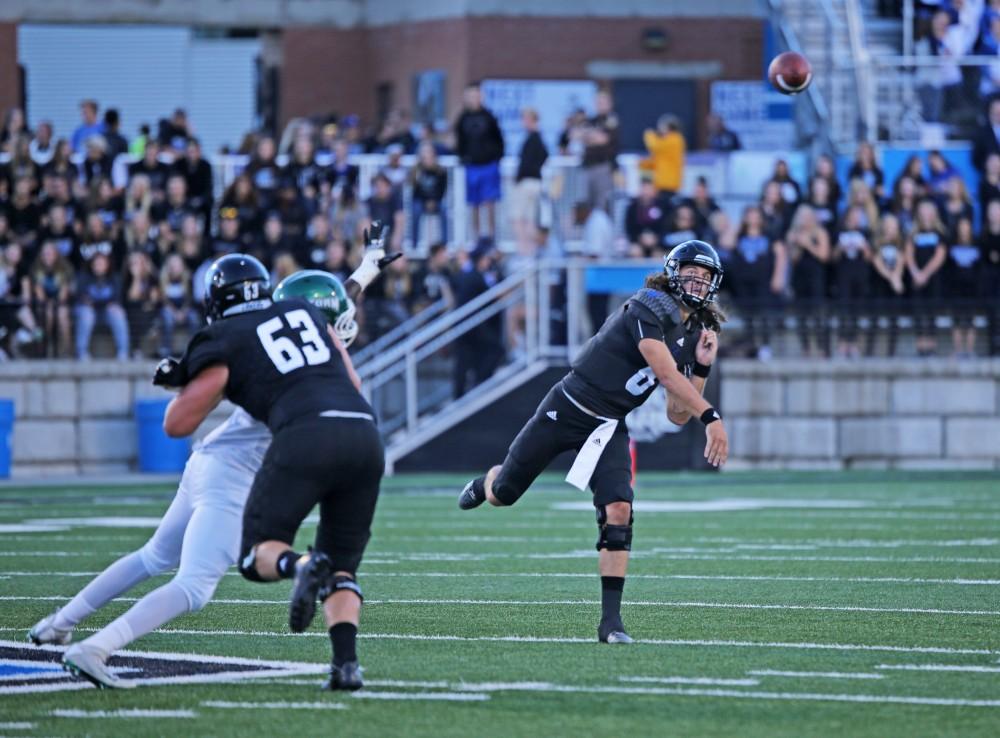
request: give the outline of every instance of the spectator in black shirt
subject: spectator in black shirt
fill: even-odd
[[[698,240],[702,238],[702,234],[698,226],[694,210],[686,204],[682,204],[674,210],[672,221],[661,241],[662,248],[667,251],[686,241],[693,240]]]
[[[43,120],[37,125],[34,139],[29,143],[31,157],[41,168],[48,164],[55,152],[55,143],[53,139],[53,127],[51,121]]]
[[[258,197],[250,176],[245,172],[238,175],[224,193],[221,204],[222,209],[229,208],[235,210],[240,223],[241,236],[251,239],[257,236],[261,223],[261,210]]]
[[[957,359],[972,358],[975,354],[976,332],[973,319],[982,306],[981,299],[987,296],[980,293],[981,285],[982,256],[979,245],[974,239],[971,216],[960,216],[956,222],[946,264],[944,268],[946,279],[946,294],[952,301],[953,326],[952,330],[953,352]]]
[[[177,160],[174,165],[174,172],[184,177],[190,206],[195,210],[204,215],[206,222],[211,211],[213,195],[213,172],[211,164],[202,157],[202,151],[200,143],[197,138],[189,138],[186,144],[184,157]]]
[[[97,255],[108,257],[111,268],[116,272],[120,269],[124,255],[121,249],[121,244],[115,243],[112,236],[99,213],[90,213],[86,219],[86,226],[82,240],[79,244],[73,263],[78,270],[84,269]]]
[[[160,151],[158,143],[153,140],[148,140],[145,150],[141,160],[130,165],[128,171],[130,179],[139,174],[145,175],[149,180],[150,189],[154,200],[159,200],[163,198],[168,178],[170,174],[169,167],[158,159]]]
[[[191,135],[186,112],[183,108],[176,108],[169,120],[161,120],[159,124],[158,139],[159,144],[165,149],[172,149],[175,156],[180,156],[184,151],[186,143]]]
[[[797,205],[801,198],[801,191],[799,185],[791,176],[787,162],[783,159],[778,159],[775,163],[774,172],[769,182],[777,182],[780,186],[780,194],[786,205],[787,209],[792,210]]]
[[[288,254],[294,261],[294,254],[293,244],[285,237],[283,223],[279,214],[272,212],[267,215],[265,219],[260,240],[255,245],[251,253],[269,267],[276,264],[278,257],[283,254]]]
[[[161,251],[148,215],[140,211],[136,211],[125,227],[123,236],[124,250],[129,254],[137,252],[143,253],[155,268],[162,264],[163,256]]]
[[[708,148],[714,151],[727,152],[741,149],[742,147],[740,140],[737,134],[726,128],[723,119],[719,116],[711,113],[706,120],[706,125],[708,141]]]
[[[49,241],[53,242],[61,256],[68,259],[74,258],[77,250],[78,237],[75,230],[68,221],[66,207],[59,203],[51,203],[44,219],[45,223],[39,234],[39,243]]]
[[[516,181],[511,200],[511,216],[519,254],[524,255],[533,255],[538,247],[538,237],[539,207],[542,191],[542,169],[548,157],[548,151],[538,130],[539,116],[536,110],[527,108],[521,111],[522,126],[527,134],[521,146]]]
[[[710,193],[707,179],[703,176],[698,176],[692,196],[683,201],[683,204],[693,209],[695,217],[696,228],[703,233],[707,231],[712,215],[719,210],[719,206]]]
[[[31,279],[33,303],[40,318],[46,337],[45,353],[47,357],[56,357],[68,355],[70,348],[71,324],[69,306],[73,291],[74,277],[73,268],[67,259],[60,255],[54,243],[45,241],[40,249],[39,254],[31,268]]]
[[[117,276],[111,273],[111,260],[106,254],[99,253],[92,258],[87,269],[78,278],[76,294],[76,352],[79,359],[86,360],[90,358],[89,345],[96,322],[100,320],[109,325],[113,334],[118,360],[124,360],[129,358],[129,335],[127,318],[122,305],[122,291],[120,281]]]
[[[149,217],[152,209],[152,195],[148,177],[142,174],[136,174],[129,182],[125,192],[124,203],[125,217],[130,218],[135,214],[140,212]]]
[[[177,252],[184,260],[190,271],[198,269],[200,265],[204,265],[209,253],[204,235],[195,215],[188,215],[182,222],[180,232],[176,238],[171,237],[170,241],[173,245],[165,248],[161,238],[161,251],[166,255],[172,252]],[[161,227],[159,232],[169,231],[169,227]],[[209,258],[209,264],[213,260]]]
[[[14,240],[21,244],[27,250],[33,249],[36,243],[41,224],[41,210],[32,195],[33,181],[28,178],[21,178],[15,181],[13,189],[13,196],[7,208],[7,219],[9,228]]]
[[[172,174],[167,181],[166,196],[164,201],[153,209],[154,220],[158,223],[165,223],[174,231],[179,231],[184,218],[189,215],[198,215],[197,211],[191,207],[187,194],[187,187],[185,178],[178,174]]]
[[[326,245],[324,261],[320,268],[334,275],[344,283],[352,272],[348,259],[348,244],[342,239],[332,239]]]
[[[119,235],[121,223],[124,213],[124,200],[115,191],[110,179],[105,176],[92,181],[86,207],[88,213],[98,213],[111,233],[115,238]]]
[[[1000,153],[1000,96],[991,100],[989,104],[987,120],[985,124],[981,126],[975,136],[972,156],[973,164],[981,173],[984,169],[987,157],[991,154]]]
[[[431,304],[443,299],[449,306],[454,304],[454,296],[452,286],[453,276],[450,269],[450,262],[446,244],[438,243],[430,247],[428,256],[423,266],[418,269],[414,276],[414,310],[418,311]]]
[[[444,210],[444,199],[448,184],[448,173],[438,162],[433,144],[424,141],[418,149],[418,162],[409,175],[412,196],[412,228],[411,233],[414,246],[421,250],[425,249],[432,243],[447,241],[447,219]]]
[[[958,223],[963,219],[967,219],[971,222],[975,216],[971,198],[963,178],[957,174],[948,181],[946,196],[941,206],[943,220],[950,243],[955,239]],[[971,237],[964,238],[964,245],[969,245]]]
[[[479,208],[484,207],[487,215],[487,232],[491,237],[495,232],[495,204],[500,198],[500,178],[499,163],[504,154],[504,141],[499,125],[493,114],[482,105],[481,91],[477,82],[466,86],[464,94],[464,108],[455,125],[456,144],[457,152],[465,168],[466,180],[466,201],[471,207],[472,236],[477,238],[481,233]]]
[[[11,155],[6,167],[8,177],[11,183],[20,178],[28,178],[32,180],[32,190],[37,189],[40,177],[40,169],[31,156],[30,145],[30,140],[27,135],[22,134],[15,137],[11,142]]]
[[[365,227],[370,227],[371,223],[377,220],[389,225],[391,248],[386,250],[396,251],[400,249],[405,228],[405,217],[400,193],[393,189],[390,179],[384,174],[379,172],[373,179],[373,192],[370,198],[365,202],[367,210]]]
[[[630,244],[630,254],[635,257],[650,258],[659,254],[663,237],[667,227],[667,215],[658,196],[657,189],[650,178],[644,178],[641,183],[638,196],[631,201],[626,211],[625,220],[625,231]]]
[[[304,238],[298,243],[294,253],[297,262],[305,269],[322,269],[326,258],[326,248],[332,237],[332,231],[329,219],[324,213],[317,213],[311,219]]]
[[[263,210],[268,210],[273,207],[276,197],[276,193],[280,183],[281,173],[275,159],[276,153],[275,141],[269,136],[264,136],[258,141],[253,155],[245,171],[249,175],[258,195],[260,205]]]
[[[159,292],[153,266],[148,255],[144,251],[136,250],[130,252],[127,256],[122,285],[123,303],[127,321],[130,327],[131,351],[134,356],[141,355],[141,347],[155,325],[159,306]]]
[[[855,159],[848,173],[848,180],[862,179],[880,202],[884,197],[884,176],[882,171],[875,161],[875,152],[873,146],[867,142],[861,142],[858,146]]]
[[[292,184],[306,200],[312,201],[318,196],[320,183],[324,177],[324,173],[321,167],[316,163],[313,143],[308,134],[299,132],[295,138],[289,160],[282,173],[283,181]]]
[[[466,393],[469,372],[473,374],[475,387],[491,376],[504,358],[504,347],[502,333],[502,314],[499,314],[458,337],[455,342],[454,385],[454,395],[457,399]],[[469,256],[468,267],[455,277],[455,297],[457,306],[464,305],[485,292],[498,281],[493,255],[495,248],[491,240],[482,238]]]
[[[127,139],[119,132],[120,119],[118,109],[110,108],[105,111],[103,136],[107,145],[107,153],[112,161],[121,154],[128,152],[129,146]]]
[[[613,109],[611,95],[606,91],[599,91],[595,99],[596,115],[589,119],[583,137],[584,149],[581,163],[585,179],[588,205],[591,209],[598,208],[610,213],[611,201],[613,194],[613,176],[619,144],[619,120]]]
[[[985,213],[989,203],[993,200],[1000,199],[1000,153],[993,153],[986,158],[983,175],[979,183],[978,196],[981,216],[985,219]]]
[[[816,178],[822,178],[827,182],[830,202],[836,207],[838,207],[842,196],[842,190],[836,174],[836,168],[834,160],[829,154],[821,154],[816,161],[813,177],[810,181],[807,196],[808,200],[812,200],[812,186]]]
[[[103,177],[110,178],[113,161],[107,150],[107,144],[103,136],[96,135],[87,139],[85,144],[86,154],[83,164],[83,174],[85,184],[89,185],[96,179]]]
[[[64,138],[60,138],[56,144],[52,158],[44,168],[43,172],[43,176],[56,176],[62,178],[69,184],[77,181],[79,177],[79,169],[76,164],[71,161],[72,150],[69,141]]]
[[[210,258],[215,259],[228,254],[242,251],[246,245],[240,233],[241,225],[237,209],[230,207],[222,207],[219,212],[219,233],[212,241]]]
[[[161,320],[161,355],[168,356],[173,353],[173,342],[174,332],[178,326],[186,327],[192,334],[202,326],[202,316],[195,306],[191,288],[192,277],[183,259],[177,254],[171,254],[167,259],[161,272],[159,290],[162,297]]]
[[[781,184],[775,180],[771,180],[765,185],[759,208],[764,220],[764,226],[768,236],[773,240],[781,240],[788,229],[794,206],[790,204],[783,198]]]

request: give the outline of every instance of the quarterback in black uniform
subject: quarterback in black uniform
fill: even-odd
[[[239,571],[253,582],[295,577],[290,609],[290,626],[296,633],[306,629],[314,616],[317,598],[323,603],[334,651],[329,689],[358,689],[362,684],[355,646],[362,596],[355,575],[368,540],[384,465],[384,450],[371,407],[359,392],[360,383],[346,350],[318,307],[301,297],[272,301],[267,270],[253,257],[235,253],[218,259],[206,274],[206,306],[211,325],[195,334],[175,371],[183,388],[168,407],[163,426],[170,436],[190,435],[224,396],[267,425],[274,437],[256,476],[244,512]],[[306,516],[318,503],[321,513],[314,550],[302,557],[290,549],[296,533]],[[372,264],[373,274],[351,276],[362,290],[395,255]],[[338,292],[334,299],[347,300],[337,282]]]
[[[714,467],[726,462],[729,442],[720,415],[701,395],[717,346],[719,316],[713,304],[724,272],[714,247],[701,241],[688,241],[673,248],[665,258],[664,272],[649,276],[645,283],[585,346],[569,372],[544,398],[537,410],[512,443],[503,464],[467,484],[458,501],[461,509],[473,509],[488,500],[494,506],[513,505],[554,458],[568,449],[579,452],[566,480],[583,490],[589,485],[597,513],[599,566],[602,583],[602,617],[597,631],[600,642],[631,643],[622,623],[620,606],[632,537],[632,499],[629,441],[624,417],[644,402],[660,382],[668,392],[668,418],[679,425],[696,416],[706,425],[707,442],[704,455]]]

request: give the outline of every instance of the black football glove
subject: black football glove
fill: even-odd
[[[380,221],[376,220],[372,222],[370,229],[366,228],[363,233],[365,251],[382,251],[382,255],[375,261],[375,264],[380,271],[388,265],[402,256],[401,252],[390,254],[385,254],[385,241],[390,230],[388,226]]]
[[[171,389],[175,389],[183,386],[184,382],[183,373],[180,362],[176,359],[168,357],[161,360],[157,365],[152,382],[155,386],[159,386]]]

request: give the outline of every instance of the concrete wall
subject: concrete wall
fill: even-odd
[[[986,359],[962,362],[937,360],[838,362],[786,361],[767,363],[729,360],[722,365],[721,410],[730,429],[733,468],[900,468],[1000,469],[1000,359]]]
[[[80,473],[111,473],[135,469],[137,460],[137,432],[134,417],[134,402],[139,397],[169,397],[168,393],[150,384],[154,365],[150,362],[93,361],[88,363],[66,362],[12,362],[0,365],[0,397],[13,399],[15,403],[15,423],[13,437],[13,476],[44,476]],[[198,435],[203,435],[223,419],[231,407],[226,403],[220,407]]]

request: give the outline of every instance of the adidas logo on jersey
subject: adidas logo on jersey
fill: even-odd
[[[554,411],[548,411],[545,415],[551,419],[551,420],[556,421],[557,419],[557,411],[552,410]]]
[[[599,438],[595,438],[593,442],[597,445],[600,446],[602,445],[601,439]]]
[[[684,345],[685,338],[682,336],[676,341],[677,345],[682,346]]]

